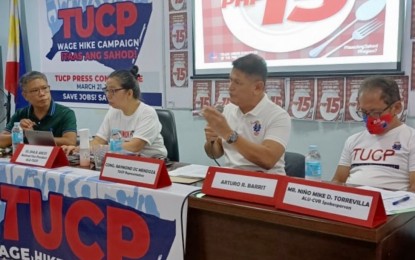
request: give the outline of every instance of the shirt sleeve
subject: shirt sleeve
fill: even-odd
[[[3,130],[11,133],[15,122],[21,122],[19,121],[25,118],[29,118],[27,116],[27,112],[29,108],[28,107],[24,107],[24,108],[19,109],[14,113],[10,119],[9,124],[8,122],[6,126]]]
[[[264,138],[264,140],[271,140],[275,141],[279,143],[285,148],[286,148],[290,137],[291,129],[291,119],[288,114],[284,111],[281,113],[275,114],[271,119],[267,127],[266,132]]]
[[[22,112],[21,111],[17,111],[19,112],[14,113],[10,120],[7,124],[4,130],[8,132],[11,132],[15,122],[20,122],[22,118],[21,117]]]
[[[409,147],[409,156],[408,160],[409,164],[408,166],[409,172],[411,172],[415,171],[415,137],[413,134],[409,140],[408,149]]]
[[[61,121],[63,125],[62,129],[62,133],[71,132],[76,132],[77,130],[77,125],[76,118],[75,114],[73,110],[68,108],[69,109],[66,109],[63,115],[63,119]]]
[[[346,141],[343,148],[340,159],[338,165],[346,166],[350,167],[352,162],[352,157],[351,142],[351,138],[349,137]]]
[[[110,121],[112,111],[111,107],[106,114],[96,135],[97,136],[108,142],[109,142],[111,128]]]
[[[146,110],[143,114],[143,117],[139,119],[139,124],[137,124],[134,128],[134,133],[133,138],[138,138],[143,140],[149,144],[151,146],[161,132],[161,125],[158,118],[157,114],[155,110],[150,108],[146,108]]]

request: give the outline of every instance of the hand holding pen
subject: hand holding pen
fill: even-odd
[[[36,125],[37,124],[29,119],[23,119],[20,121],[20,125],[23,130],[34,130],[34,128]]]

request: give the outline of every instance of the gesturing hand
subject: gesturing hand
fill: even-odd
[[[221,136],[219,137],[227,138],[228,136],[232,131],[232,130],[228,124],[225,117],[218,111],[213,107],[209,106],[205,106],[202,111],[202,114],[205,119],[206,120],[208,125],[205,129],[205,133],[207,140],[211,140],[212,139],[208,139],[207,132],[208,131],[211,138]],[[211,133],[214,132],[215,134]]]
[[[204,128],[205,132],[206,141],[211,142],[213,142],[219,137],[217,133],[208,125]]]

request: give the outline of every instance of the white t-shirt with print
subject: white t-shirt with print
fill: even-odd
[[[398,190],[407,190],[409,186],[409,172],[415,171],[415,129],[404,124],[393,129],[382,135],[372,135],[366,130],[353,135],[348,138],[345,144],[339,163],[341,165],[351,167],[347,183],[370,186]]]
[[[96,135],[101,138],[109,142],[112,129],[118,129],[122,136],[123,141],[129,141],[133,138],[139,138],[147,143],[140,152],[141,155],[147,157],[167,157],[167,151],[164,145],[163,138],[160,133],[162,128],[161,123],[160,123],[155,109],[145,103],[141,102],[135,112],[131,116],[126,116],[121,110],[110,107]]]

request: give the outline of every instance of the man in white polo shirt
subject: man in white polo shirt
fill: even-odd
[[[225,106],[223,114],[213,107],[205,107],[202,112],[207,122],[205,129],[206,142],[204,146],[207,155],[212,158],[218,158],[225,155],[225,166],[255,171],[261,171],[280,174],[285,174],[284,165],[284,155],[291,131],[291,120],[287,112],[268,98],[265,92],[265,84],[267,76],[267,66],[263,58],[253,53],[239,58],[233,62],[233,68],[230,74],[229,94],[231,103]]]
[[[333,178],[333,182],[347,183],[371,186],[396,190],[406,190],[415,191],[415,129],[403,124],[397,116],[403,109],[398,86],[396,82],[392,79],[384,77],[371,77],[364,80],[359,90],[358,95],[358,108],[357,112],[364,120],[367,129],[349,137],[345,143],[338,167]]]

